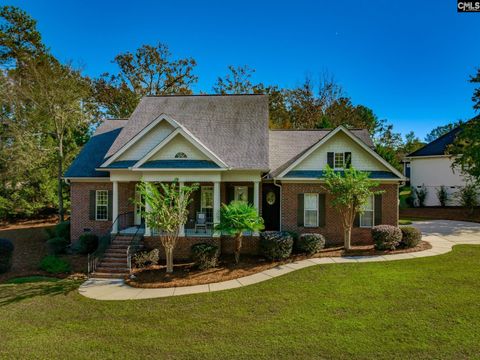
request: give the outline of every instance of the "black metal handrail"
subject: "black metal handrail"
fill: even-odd
[[[111,226],[108,231],[104,235],[99,238],[99,243],[97,249],[93,252],[88,255],[87,259],[88,263],[87,270],[87,274],[89,275],[95,271],[100,261],[104,256],[105,252],[113,241],[119,234],[121,230],[129,226],[133,226],[133,212],[127,212],[118,215],[116,219],[113,221]],[[112,235],[112,231],[115,226],[117,227],[117,232]],[[132,217],[132,224],[129,223],[129,217]]]
[[[136,231],[133,238],[132,239],[129,246],[127,248],[127,264],[130,274],[132,271],[132,258],[141,248],[141,241],[143,237],[143,233],[139,232],[142,228],[143,227],[139,226]]]

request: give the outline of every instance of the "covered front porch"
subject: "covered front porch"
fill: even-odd
[[[169,183],[178,178],[179,186],[187,186],[198,183],[198,188],[191,196],[192,201],[189,205],[189,213],[187,222],[180,230],[179,237],[218,237],[222,235],[214,230],[216,224],[220,223],[220,209],[222,204],[229,203],[234,200],[245,201],[253,205],[261,213],[260,195],[261,197],[260,177],[254,181],[247,181],[243,178],[237,179],[240,181],[205,181],[204,177],[198,177],[198,180],[181,176],[172,177],[167,179],[163,177],[158,179],[152,178],[142,180],[157,183]],[[112,179],[112,217],[113,221],[112,228],[112,233],[118,233],[124,235],[134,234],[138,231],[143,233],[145,237],[154,237],[159,235],[160,231],[149,228],[142,217],[143,206],[148,212],[148,204],[139,205],[142,201],[136,189],[139,181],[124,181]],[[126,212],[132,213],[127,223],[115,222],[119,215]]]

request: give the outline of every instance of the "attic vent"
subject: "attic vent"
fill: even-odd
[[[176,152],[175,158],[178,159],[183,159],[187,158],[187,155],[183,152],[178,152],[177,154]]]

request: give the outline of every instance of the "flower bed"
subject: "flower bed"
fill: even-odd
[[[235,265],[232,257],[222,257],[217,267],[205,270],[198,270],[193,263],[179,263],[174,266],[174,272],[168,275],[165,270],[165,266],[157,265],[142,269],[138,269],[134,271],[135,278],[126,278],[126,283],[133,287],[154,288],[162,288],[197,285],[213,283],[235,279],[261,272],[280,265],[310,258],[352,256],[366,256],[392,254],[407,253],[426,250],[432,248],[428,242],[422,241],[416,247],[405,249],[389,250],[381,251],[374,249],[373,245],[354,246],[351,250],[347,252],[341,247],[326,248],[311,256],[303,255],[294,255],[287,259],[282,261],[268,261],[262,258],[252,256],[248,257],[243,255],[239,264]]]

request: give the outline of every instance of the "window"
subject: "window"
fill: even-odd
[[[306,193],[304,196],[304,227],[318,227],[318,194],[310,194]]]
[[[343,169],[344,167],[344,154],[343,152],[341,153],[335,153],[334,156],[334,168],[337,169]]]
[[[207,222],[213,222],[213,187],[211,186],[202,186],[201,189],[201,212],[206,214],[206,218]]]
[[[246,186],[235,186],[234,189],[234,199],[235,201],[248,202],[248,187]]]
[[[103,221],[108,220],[108,190],[96,190],[96,208],[95,219]]]
[[[187,158],[187,155],[183,152],[178,152],[177,154],[176,152],[175,159],[183,159]]]
[[[368,200],[366,204],[363,207],[363,213],[360,214],[360,227],[373,227],[374,225],[374,196],[372,195]]]

